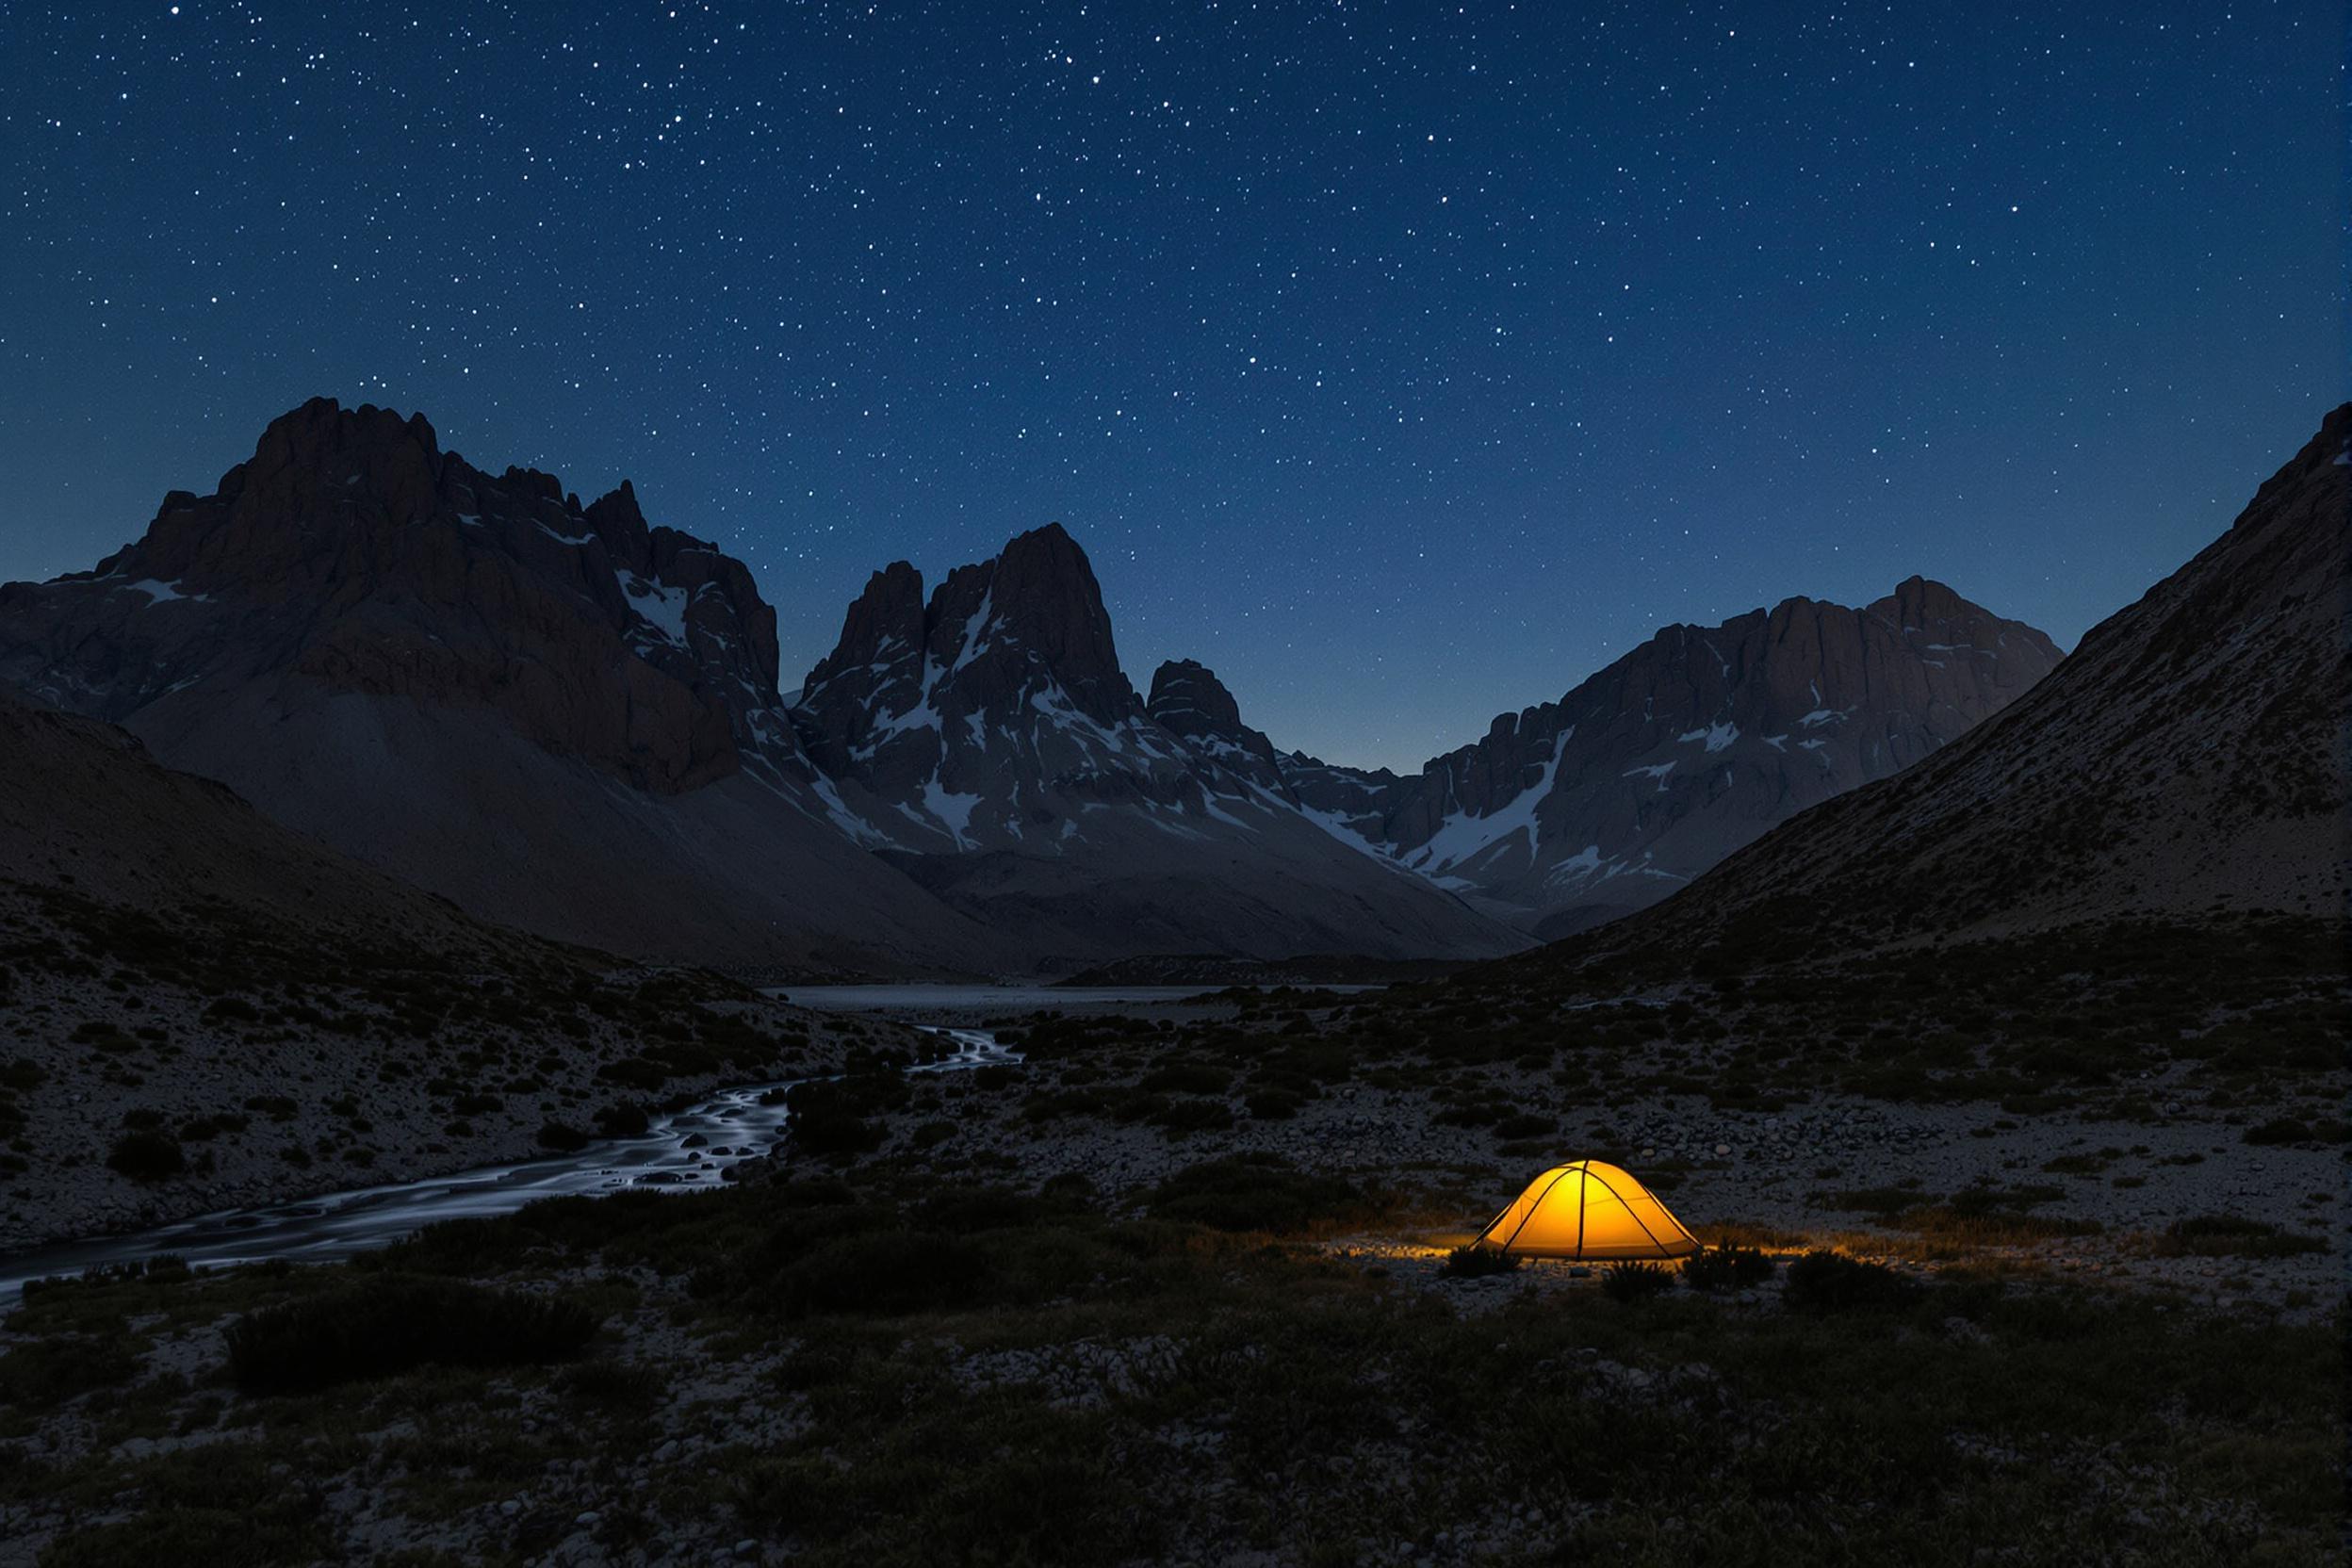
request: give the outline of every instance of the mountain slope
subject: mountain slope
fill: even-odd
[[[1120,671],[1109,617],[1086,553],[1056,525],[1016,536],[995,560],[956,568],[925,600],[922,577],[904,562],[876,573],[847,612],[838,647],[810,672],[793,716],[805,752],[835,786],[859,839],[949,904],[995,929],[1020,929],[1055,963],[1143,954],[1217,952],[1267,959],[1305,953],[1347,953],[1391,958],[1493,956],[1525,939],[1298,809],[1263,737],[1241,727],[1236,705],[1211,671],[1189,662],[1163,666],[1146,704]]]
[[[1058,526],[1020,535],[996,559],[957,569],[928,600],[911,566],[880,572],[849,612],[841,645],[789,706],[777,689],[776,620],[743,565],[707,543],[646,522],[629,484],[585,507],[549,475],[511,467],[496,477],[444,450],[425,419],[318,400],[278,419],[207,497],[172,492],[143,536],[88,573],[0,588],[0,676],[74,711],[122,723],[170,764],[225,781],[276,819],[499,923],[633,955],[765,970],[1015,972],[1172,950],[1277,958],[1312,952],[1402,958],[1493,956],[1526,939],[1298,810],[1260,736],[1245,760],[1175,711],[1183,691],[1214,704],[1223,689],[1196,666],[1167,675],[1165,727],[1126,681],[1090,564]]]
[[[1657,902],[1799,810],[1915,762],[2017,697],[2057,662],[2060,653],[2044,633],[1970,604],[1945,586],[1914,577],[1873,604],[1854,610],[1797,597],[1710,628],[1673,625],[1554,702],[1497,717],[1484,740],[1432,760],[1413,777],[1340,768],[1295,754],[1282,760],[1282,775],[1301,802],[1423,873],[1545,936],[1560,935]]]
[[[731,964],[988,970],[1012,962],[1006,944],[951,912],[844,838],[776,693],[775,620],[741,564],[688,535],[647,526],[628,485],[584,508],[550,476],[511,467],[496,478],[442,450],[424,419],[317,400],[277,420],[209,497],[172,492],[144,536],[87,574],[0,587],[0,674],[67,709],[122,723],[170,763],[224,780],[276,818],[493,919],[553,936],[647,956]]]
[[[629,1101],[840,1060],[831,1025],[703,972],[658,972],[474,921],[449,904],[280,826],[218,782],[162,767],[123,729],[37,705],[0,685],[0,1124],[12,1152],[0,1165],[0,1247],[529,1155],[549,1123],[584,1133]]]
[[[2341,920],[2352,878],[2346,842],[2345,720],[2352,705],[2344,615],[2352,582],[2352,403],[2328,414],[2318,434],[2261,488],[2230,531],[2142,598],[2092,629],[2052,675],[2003,712],[1907,771],[1805,812],[1659,907],[1528,960],[1543,965],[1658,962],[1716,949],[1733,965],[2145,920],[2265,916]]]

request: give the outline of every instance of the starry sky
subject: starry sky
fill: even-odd
[[[546,467],[587,498],[630,476],[649,514],[742,555],[778,611],[787,690],[827,648],[870,570],[899,557],[938,575],[1051,519],[1090,551],[1137,685],[1164,657],[1209,662],[1279,745],[1401,769],[1483,733],[1493,713],[1552,698],[1670,620],[1712,621],[1796,594],[1858,604],[1919,571],[2071,643],[2209,541],[2344,392],[2342,3],[2016,5],[1197,3],[237,4],[0,6],[0,580],[78,570],[141,531],[166,488],[208,489],[275,415],[318,393],[423,412],[472,461]]]

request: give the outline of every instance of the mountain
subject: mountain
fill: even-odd
[[[792,715],[805,753],[830,781],[858,840],[952,906],[994,930],[1019,930],[1056,963],[1138,954],[1215,952],[1266,959],[1320,952],[1417,958],[1493,955],[1525,939],[1299,808],[1264,736],[1243,727],[1234,699],[1210,670],[1188,661],[1162,666],[1147,703],[1123,675],[1099,585],[1083,549],[1056,524],[1016,536],[994,560],[955,568],[926,597],[921,574],[903,562],[877,572],[847,612],[837,648],[811,670]]]
[[[84,574],[0,587],[0,677],[72,711],[122,724],[169,765],[224,781],[276,820],[500,923],[634,956],[776,971],[993,973],[1064,968],[1154,952],[1438,957],[1492,956],[1526,939],[1348,837],[1334,837],[1288,799],[1261,736],[1251,758],[1227,754],[1231,696],[1199,665],[1163,671],[1164,725],[1126,680],[1090,564],[1058,526],[1021,535],[995,560],[957,569],[927,600],[911,566],[879,572],[847,614],[841,644],[790,705],[778,689],[776,623],[743,566],[709,543],[647,522],[629,483],[586,506],[549,475],[513,466],[495,476],[443,449],[426,419],[319,399],[279,418],[208,496],[172,492],[142,537]]]
[[[549,475],[511,467],[496,478],[440,448],[426,420],[320,399],[279,418],[208,496],[172,492],[143,537],[85,574],[0,587],[0,674],[65,709],[122,724],[170,765],[225,781],[277,820],[505,924],[632,954],[711,963],[825,968],[1001,970],[1019,955],[845,839],[776,692],[775,620],[743,566],[705,542],[646,523],[628,484],[585,508]]]
[[[1796,597],[1709,628],[1673,625],[1553,702],[1498,716],[1482,741],[1431,760],[1415,777],[1342,768],[1294,753],[1280,759],[1284,780],[1305,807],[1482,906],[1552,938],[1655,904],[1798,811],[1919,761],[2018,697],[2058,663],[2061,653],[2044,633],[1969,603],[1948,587],[1915,577],[1859,610]]]
[[[2352,692],[2345,618],[2352,593],[2352,403],[2329,413],[2317,435],[2263,485],[2227,532],[2136,602],[2094,628],[2055,672],[2003,711],[1907,770],[1805,812],[1656,909],[1540,956],[1542,965],[1667,966],[1707,953],[1728,965],[2165,922],[2341,922],[2352,885],[2344,736]]]

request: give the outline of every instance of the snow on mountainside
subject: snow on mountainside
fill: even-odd
[[[2059,650],[2035,629],[1993,615],[1941,585],[1913,577],[1875,603],[1856,610],[1798,598],[1708,628],[1673,625],[1554,702],[1497,717],[1483,741],[1430,760],[1415,777],[1339,768],[1293,754],[1282,762],[1298,798],[1421,873],[1546,937],[1582,928],[1658,901],[1802,808],[1914,763],[2016,698],[2059,662]]]
[[[123,724],[169,765],[221,779],[281,821],[505,924],[632,954],[732,964],[975,972],[1070,968],[1147,953],[1450,958],[1492,956],[1653,901],[1807,805],[1913,763],[2027,688],[2057,657],[2047,638],[1917,579],[1858,612],[1798,599],[1708,629],[1673,626],[1560,700],[1497,718],[1486,738],[1402,778],[1279,752],[1210,670],[1190,660],[1162,664],[1143,698],[1119,667],[1111,620],[1085,551],[1053,524],[927,587],[905,562],[877,572],[847,611],[838,645],[789,699],[778,687],[776,624],[743,565],[707,542],[647,522],[629,483],[585,506],[549,475],[514,467],[495,475],[442,449],[426,420],[318,399],[278,419],[207,497],[173,491],[141,538],[84,574],[0,587],[0,676],[70,710]]]
[[[1015,924],[1062,956],[1100,954],[1109,932],[1134,933],[1142,952],[1229,951],[1267,957],[1336,949],[1392,956],[1456,956],[1518,946],[1512,934],[1302,811],[1285,786],[1270,743],[1241,724],[1236,704],[1213,673],[1189,660],[1162,666],[1147,704],[1119,670],[1110,621],[1089,562],[1065,530],[1054,524],[1015,537],[995,560],[956,568],[925,600],[921,575],[903,562],[876,573],[847,612],[837,648],[809,672],[794,719],[805,752],[834,785],[856,835],[955,906],[998,927]]]
[[[994,972],[1069,967],[1153,951],[1462,957],[1508,952],[1525,939],[1306,817],[1285,797],[1262,736],[1250,741],[1214,677],[1193,665],[1163,671],[1168,726],[1153,717],[1119,670],[1108,615],[1085,554],[1056,527],[1017,537],[997,559],[953,572],[927,605],[910,566],[880,572],[850,612],[841,643],[789,708],[777,686],[776,620],[743,565],[706,542],[646,523],[629,484],[585,507],[548,475],[512,467],[495,476],[441,449],[425,419],[318,400],[278,419],[209,497],[172,492],[141,539],[83,574],[0,587],[0,675],[73,711],[122,723],[170,765],[223,780],[284,823],[504,923],[626,953],[722,964]]]
[[[2352,587],[2352,403],[2328,414],[2318,435],[2265,482],[2227,532],[2143,597],[2087,632],[2073,655],[2029,694],[1915,768],[1806,811],[1662,906],[1545,954],[1541,962],[1611,962],[1617,954],[1690,956],[1722,941],[1744,962],[1860,953],[1891,943],[1943,942],[2130,921],[2278,917],[2341,922],[2352,882],[2344,733],[2352,704],[2352,652],[2344,637]]]
[[[801,751],[776,689],[775,620],[742,564],[686,534],[647,525],[628,484],[585,508],[550,476],[514,467],[494,476],[442,449],[425,419],[317,399],[277,420],[208,497],[172,492],[141,539],[81,575],[0,587],[0,675],[73,711],[122,723],[168,764],[225,781],[279,820],[502,923],[634,954],[701,961],[879,968],[1000,969],[1014,953],[846,841],[833,824],[824,785]]]

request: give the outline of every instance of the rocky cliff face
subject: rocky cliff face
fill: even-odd
[[[1078,803],[1120,801],[1180,814],[1198,795],[1185,749],[1152,721],[1119,666],[1109,618],[1086,556],[1057,524],[1013,538],[997,559],[954,569],[923,603],[922,577],[903,562],[876,574],[849,611],[837,649],[809,672],[795,715],[805,747],[859,813],[873,841],[926,853],[1029,846],[1053,855],[1077,832]]]
[[[776,622],[742,564],[690,535],[648,525],[629,484],[584,507],[549,475],[511,467],[495,476],[441,449],[425,419],[318,400],[278,419],[208,496],[171,493],[143,537],[85,574],[0,588],[0,675],[74,712],[122,722],[169,764],[225,781],[281,821],[495,920],[549,935],[658,957],[802,967],[998,969],[1019,963],[1013,952],[845,841],[777,694]]]
[[[495,476],[441,449],[426,420],[318,400],[281,418],[207,496],[173,492],[142,538],[84,575],[0,588],[0,675],[74,712],[121,721],[169,764],[226,781],[278,820],[502,923],[633,954],[752,966],[1007,972],[1161,952],[1463,956],[1507,951],[1523,939],[1351,840],[1335,839],[1288,802],[1268,747],[1205,669],[1176,666],[1162,696],[1175,729],[1155,720],[1121,673],[1108,613],[1086,556],[1058,526],[1020,535],[996,559],[956,569],[932,594],[905,564],[875,574],[793,708],[778,695],[775,619],[743,565],[706,542],[647,523],[629,484],[585,507],[548,475],[512,467]]]
[[[1083,551],[1058,525],[1017,536],[995,560],[956,568],[925,598],[921,575],[903,562],[875,574],[847,612],[838,646],[810,672],[794,716],[806,753],[825,776],[858,837],[955,907],[989,924],[1029,931],[1058,957],[1099,956],[1108,940],[1137,952],[1239,952],[1265,958],[1336,950],[1395,956],[1489,952],[1515,945],[1512,934],[1298,808],[1266,738],[1243,724],[1234,698],[1210,670],[1189,660],[1164,664],[1145,703],[1123,676],[1100,587]]]
[[[1208,761],[1271,794],[1294,800],[1272,744],[1264,734],[1243,724],[1235,698],[1213,672],[1194,660],[1165,662],[1155,672],[1145,708],[1151,718]]]
[[[2352,876],[2344,826],[2352,797],[2343,743],[2352,677],[2344,622],[2352,579],[2352,403],[2331,412],[2318,434],[2262,487],[2230,531],[2145,596],[2092,629],[2060,667],[2014,704],[1914,768],[1809,810],[1731,859],[1673,903],[1575,943],[1576,960],[1605,962],[1613,952],[1690,956],[1723,941],[1740,962],[1858,953],[1891,944],[2000,936],[2146,918],[2202,920],[2256,914],[2341,922]]]
[[[1481,742],[1430,760],[1415,779],[1358,773],[1294,757],[1284,773],[1300,800],[1362,833],[1415,870],[1509,912],[1543,936],[1559,935],[1657,901],[1799,810],[1918,761],[2019,695],[2057,663],[2060,651],[2039,631],[1975,606],[1942,585],[1913,577],[1886,597],[1857,610],[1799,598],[1709,628],[1674,625],[1554,702],[1497,717]]]
[[[228,470],[209,496],[172,492],[143,537],[85,575],[0,587],[0,672],[75,710],[116,721],[198,689],[281,676],[336,691],[487,710],[528,740],[662,793],[687,791],[752,764],[807,776],[776,688],[776,622],[743,565],[707,543],[645,522],[629,482],[584,509],[552,476],[511,466],[495,478],[439,447],[427,420],[320,399],[271,423],[250,460]]]

